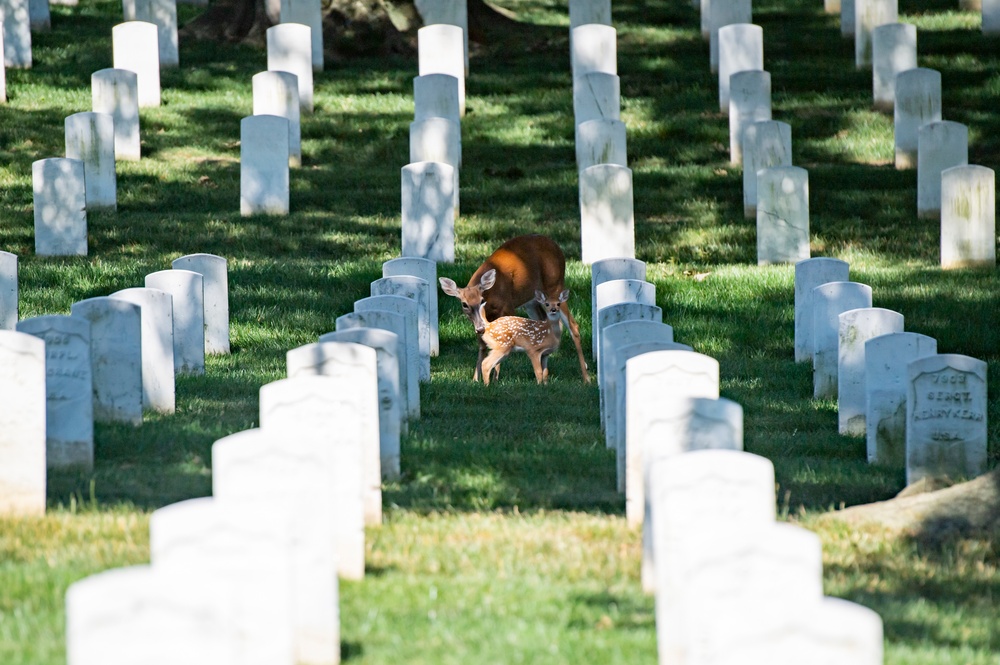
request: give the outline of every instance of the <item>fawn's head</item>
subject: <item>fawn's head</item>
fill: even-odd
[[[483,274],[477,283],[473,283],[465,287],[459,287],[453,280],[444,277],[438,278],[443,292],[459,299],[464,314],[469,318],[478,334],[482,334],[486,326],[486,322],[482,312],[486,302],[483,293],[494,285],[496,278],[496,269],[491,269]]]
[[[535,301],[541,305],[545,312],[546,316],[549,321],[554,322],[560,319],[561,315],[560,305],[568,300],[570,293],[569,289],[565,289],[559,294],[557,298],[550,298],[543,292],[539,290],[535,290]]]

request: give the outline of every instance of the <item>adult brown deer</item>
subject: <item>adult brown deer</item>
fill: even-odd
[[[481,337],[491,351],[482,362],[482,378],[485,385],[489,385],[494,368],[498,368],[499,363],[513,351],[518,350],[526,352],[532,364],[537,383],[547,383],[548,377],[547,359],[550,354],[557,350],[560,343],[562,328],[562,318],[561,305],[567,301],[570,293],[568,289],[562,291],[557,298],[551,299],[540,291],[535,291],[535,300],[545,311],[546,318],[542,320],[534,320],[517,316],[503,316],[493,321],[488,320],[488,316],[481,311],[486,327]]]
[[[502,245],[484,261],[471,277],[466,288],[458,287],[453,280],[442,277],[439,281],[444,292],[459,299],[464,313],[472,322],[478,337],[479,351],[473,378],[478,381],[482,375],[482,364],[488,348],[482,337],[486,325],[482,314],[485,306],[486,319],[493,321],[503,316],[513,316],[519,306],[523,306],[532,318],[541,319],[545,315],[535,298],[535,292],[540,291],[548,297],[556,296],[564,290],[565,258],[561,248],[551,239],[543,235],[534,234],[514,237]],[[580,340],[579,329],[566,303],[561,302],[560,310],[575,344],[584,382],[590,382]]]

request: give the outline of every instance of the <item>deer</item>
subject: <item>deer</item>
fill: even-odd
[[[515,237],[505,242],[485,260],[473,274],[466,287],[460,287],[451,279],[444,277],[439,278],[442,291],[460,301],[463,313],[469,318],[477,334],[479,349],[473,380],[479,381],[482,374],[482,364],[488,348],[482,337],[486,327],[484,316],[494,321],[504,316],[514,316],[518,307],[524,307],[532,319],[542,319],[545,315],[542,307],[535,297],[536,290],[548,295],[560,294],[565,288],[565,257],[560,247],[551,238],[536,234]],[[584,383],[590,382],[581,344],[579,329],[565,301],[559,303],[561,316],[571,334],[577,353]]]
[[[561,305],[568,300],[570,293],[568,289],[564,289],[557,298],[551,299],[541,291],[536,291],[534,301],[544,309],[547,317],[541,321],[517,316],[503,316],[493,321],[489,321],[488,316],[484,316],[485,328],[481,337],[491,351],[483,360],[481,368],[483,383],[488,386],[495,368],[498,376],[499,363],[513,351],[518,350],[526,352],[532,364],[537,384],[548,383],[548,373],[547,360],[549,355],[557,349],[560,343],[562,330],[562,318]]]

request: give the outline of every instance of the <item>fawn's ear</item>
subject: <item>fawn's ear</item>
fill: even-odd
[[[445,277],[440,277],[439,282],[444,293],[458,298],[459,294],[457,284],[452,280]]]
[[[489,289],[495,284],[496,276],[496,269],[491,269],[482,275],[480,281],[480,289],[484,291]]]
[[[545,293],[540,290],[535,290],[535,300],[539,303],[544,304],[547,299]]]
[[[567,301],[570,295],[570,289],[566,289],[561,292],[561,293],[559,297],[559,302],[562,303]]]

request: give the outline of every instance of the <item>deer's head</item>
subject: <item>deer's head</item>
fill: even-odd
[[[535,290],[535,299],[542,307],[548,320],[554,322],[561,317],[560,305],[568,300],[570,293],[569,289],[564,289],[557,298],[550,298],[543,292],[539,290]]]
[[[486,302],[484,292],[494,285],[496,278],[496,269],[491,269],[483,274],[478,282],[472,283],[463,288],[458,286],[453,280],[444,277],[438,278],[442,289],[447,295],[455,297],[460,301],[463,312],[473,324],[477,334],[481,334],[485,331],[486,321],[482,311]]]

